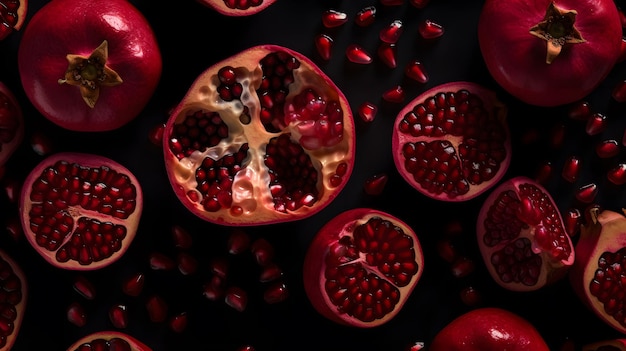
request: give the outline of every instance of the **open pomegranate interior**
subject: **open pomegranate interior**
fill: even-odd
[[[28,0],[2,0],[0,3],[0,40],[5,38],[15,30],[19,30],[22,26],[25,20],[28,4]]]
[[[151,351],[152,349],[132,336],[123,332],[108,330],[93,333],[82,337],[69,347],[68,346],[67,351],[147,351]]]
[[[14,343],[19,334],[27,302],[27,291],[28,293],[26,278],[20,267],[6,252],[0,250],[0,350],[5,351],[11,350]]]
[[[262,11],[275,2],[277,0],[196,0],[200,3],[213,9],[226,16],[249,16]]]

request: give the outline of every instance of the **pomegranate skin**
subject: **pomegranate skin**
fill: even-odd
[[[56,124],[69,130],[91,132],[114,130],[123,126],[138,116],[148,102],[156,88],[162,72],[162,58],[154,33],[146,18],[128,0],[56,0],[48,3],[34,14],[23,34],[18,51],[18,63],[21,81],[26,95],[41,114]],[[66,55],[71,54],[87,57],[106,40],[108,44],[108,58],[106,64],[118,74],[124,82],[115,86],[101,86],[98,100],[93,108],[89,107],[82,98],[78,87],[68,84],[59,84],[58,80],[64,78],[68,65]]]
[[[437,333],[427,350],[432,351],[498,351],[502,350],[513,351],[550,351],[542,336],[530,322],[518,315],[504,309],[493,307],[484,307],[472,310],[457,317]]]
[[[617,8],[613,0],[559,0],[554,2],[560,9],[577,11],[575,26],[580,32],[585,42],[576,44],[567,44],[551,64],[546,64],[546,41],[530,34],[529,30],[543,19],[551,0],[528,1],[524,0],[513,0],[507,1],[489,0],[483,5],[478,24],[478,36],[480,49],[486,65],[492,77],[506,90],[512,95],[526,103],[538,106],[556,106],[570,103],[585,97],[608,75],[619,57],[622,38],[622,28]]]
[[[246,8],[237,8],[229,7],[226,3],[227,0],[195,0],[198,2],[206,6],[211,8],[225,16],[231,16],[235,17],[246,16],[250,16],[258,13],[264,10],[271,5],[277,1],[275,0],[262,0],[259,5],[252,5]]]
[[[90,345],[95,340],[99,340],[100,343],[104,341],[109,342],[114,339],[120,339],[127,343],[131,351],[152,351],[152,348],[151,348],[136,338],[128,334],[118,331],[106,330],[104,331],[94,332],[79,339],[67,348],[67,351],[71,351],[84,350],[80,346],[84,344]],[[102,343],[97,347],[92,348],[95,349],[100,349],[99,347],[102,347]],[[92,350],[91,345],[87,349]],[[109,350],[107,345],[107,350]]]

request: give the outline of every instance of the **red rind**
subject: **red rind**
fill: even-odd
[[[247,9],[236,9],[228,7],[223,0],[195,0],[204,5],[213,9],[223,15],[228,16],[250,16],[258,13],[264,10],[274,3],[277,1],[275,0],[264,0],[260,5],[256,6],[252,6]]]
[[[119,338],[124,340],[128,342],[131,346],[131,351],[152,351],[152,349],[134,337],[128,334],[122,332],[116,331],[108,330],[106,331],[101,331],[89,334],[79,339],[67,348],[67,351],[76,351],[78,347],[84,343],[92,342],[92,340],[99,339],[110,340],[114,338]]]

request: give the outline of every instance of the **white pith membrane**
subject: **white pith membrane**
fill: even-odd
[[[256,92],[261,83],[263,72],[258,62],[273,51],[261,48],[246,52],[246,62],[257,62],[254,67],[240,66],[244,58],[237,56],[217,65],[214,71],[207,71],[198,77],[179,106],[173,112],[174,120],[169,122],[164,139],[169,140],[172,136],[174,126],[182,122],[191,114],[198,112],[216,112],[228,127],[228,137],[221,140],[217,145],[194,151],[188,156],[178,160],[168,146],[166,158],[170,180],[175,181],[178,191],[186,194],[183,204],[203,218],[217,222],[243,225],[276,222],[293,218],[294,214],[305,216],[336,196],[330,179],[337,174],[338,165],[347,166],[350,174],[352,145],[351,112],[336,90],[327,83],[322,76],[300,57],[293,54],[300,63],[300,67],[293,70],[294,82],[290,84],[285,103],[285,115],[295,95],[310,87],[326,101],[338,101],[343,111],[343,137],[333,145],[311,149],[303,148],[304,152],[310,157],[314,168],[318,172],[317,199],[312,206],[302,206],[294,211],[282,212],[275,210],[273,198],[269,187],[270,177],[264,158],[267,144],[272,139],[284,134],[290,135],[290,140],[299,144],[306,123],[291,123],[278,132],[267,131],[259,116],[261,111],[259,99]],[[242,168],[234,177],[232,187],[232,203],[230,208],[222,208],[214,212],[206,211],[202,204],[203,194],[197,190],[196,171],[206,157],[217,160],[229,154],[236,154],[244,143],[248,145],[247,156],[242,163]],[[240,98],[225,102],[219,95],[217,89],[220,84],[217,71],[226,64],[232,64],[237,73],[237,80],[244,88]],[[249,123],[242,122],[241,117],[247,106],[250,118]]]
[[[414,231],[405,224],[399,222],[380,213],[372,213],[347,223],[334,235],[338,239],[330,244],[325,256],[321,258],[323,262],[319,278],[321,294],[327,306],[350,325],[361,327],[371,327],[381,325],[392,319],[401,309],[415,287],[422,274],[424,263],[420,243]],[[391,228],[397,232],[398,236],[391,238],[381,224],[370,238],[354,238],[355,228],[366,225],[372,219],[388,222]],[[398,272],[382,272],[388,268],[392,271],[395,267]],[[364,251],[363,246],[370,246]],[[365,274],[370,279],[363,279]],[[371,260],[379,266],[367,261]],[[330,295],[335,295],[334,300]]]
[[[0,327],[0,350],[10,350],[20,329],[22,322],[27,301],[28,290],[27,283],[24,279],[25,275],[21,269],[13,259],[0,249]]]
[[[517,177],[505,182],[493,190],[482,206],[477,227],[477,236],[482,257],[493,279],[504,288],[516,291],[529,291],[536,290],[562,277],[574,262],[574,248],[564,226],[560,212],[555,206],[549,193],[543,187],[524,177]]]

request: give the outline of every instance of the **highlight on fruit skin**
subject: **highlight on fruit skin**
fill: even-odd
[[[236,17],[249,16],[256,14],[264,10],[277,1],[278,0],[201,0],[195,0],[198,2],[217,11],[223,15]]]

